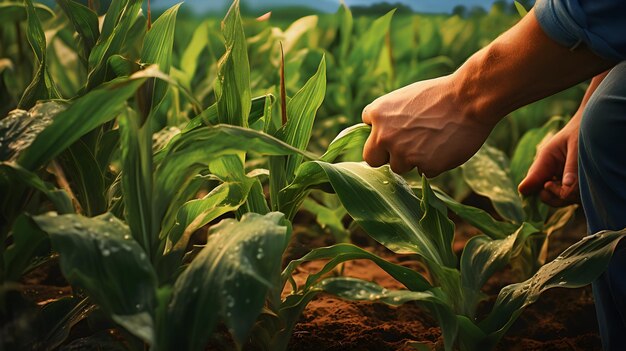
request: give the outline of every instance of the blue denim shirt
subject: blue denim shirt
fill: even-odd
[[[537,0],[535,7],[535,15],[541,27],[550,38],[567,47],[574,48],[581,44],[588,46],[594,53],[605,58],[618,61],[626,60],[626,0]]]

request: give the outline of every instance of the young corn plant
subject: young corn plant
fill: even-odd
[[[433,314],[441,327],[445,349],[450,351],[456,346],[463,350],[490,349],[494,347],[525,307],[534,302],[544,290],[556,287],[579,287],[591,283],[606,267],[613,251],[626,232],[604,232],[586,237],[566,250],[554,260],[540,267],[536,273],[526,280],[503,288],[490,312],[484,317],[476,315],[476,307],[485,296],[481,288],[495,272],[505,267],[521,254],[528,242],[539,230],[527,223],[501,238],[479,235],[469,240],[459,259],[452,252],[454,225],[447,217],[446,199],[431,189],[426,178],[418,192],[414,192],[402,178],[392,173],[388,166],[374,169],[360,163],[342,163],[332,164],[321,161],[310,161],[300,166],[295,181],[285,189],[285,194],[314,186],[331,185],[350,215],[371,237],[398,254],[418,255],[429,270],[426,278],[416,272],[362,252],[351,244],[341,244],[313,250],[300,259],[292,261],[283,273],[283,280],[287,282],[297,266],[304,262],[321,259],[329,260],[317,274],[310,275],[303,286],[293,285],[292,294],[287,298],[297,303],[306,300],[317,293],[323,291],[351,300],[379,301],[396,306],[409,301],[415,301]],[[342,262],[358,258],[370,259],[405,286],[408,290],[393,290],[385,289],[374,283],[348,277],[323,278],[325,274]],[[481,210],[457,204],[456,210],[474,214],[474,221],[481,228],[500,229],[503,225]]]

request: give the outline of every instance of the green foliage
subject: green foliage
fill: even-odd
[[[180,20],[179,4],[162,13],[149,28],[139,0],[113,0],[102,19],[97,10],[70,0],[59,0],[56,11],[29,1],[0,3],[0,111],[7,114],[0,122],[0,281],[0,312],[23,298],[12,283],[58,254],[62,274],[72,287],[73,296],[56,299],[43,308],[32,306],[8,324],[20,333],[2,341],[2,347],[20,349],[66,346],[71,328],[82,321],[86,344],[115,349],[203,349],[218,325],[224,323],[238,347],[285,350],[301,311],[321,291],[354,301],[378,301],[396,306],[412,300],[434,315],[441,326],[446,350],[493,348],[520,313],[545,289],[586,285],[602,271],[623,232],[608,232],[585,239],[545,266],[546,237],[566,223],[574,208],[548,213],[547,209],[519,196],[515,187],[529,168],[539,143],[563,124],[560,118],[524,124],[513,115],[505,138],[516,146],[503,148],[497,133],[490,141],[513,156],[488,145],[463,167],[463,175],[472,191],[490,198],[501,220],[484,210],[464,205],[423,179],[413,187],[386,166],[374,169],[358,161],[371,127],[357,123],[361,109],[377,96],[415,80],[447,74],[495,34],[478,28],[505,28],[515,20],[497,13],[472,18],[395,15],[393,10],[377,19],[356,16],[343,4],[336,14],[304,17],[292,23],[248,21],[239,14],[239,2],[235,0],[220,25],[209,18],[196,26]],[[317,222],[336,236],[337,245],[315,249],[282,267],[295,216],[302,209],[313,213]],[[476,305],[486,297],[481,290],[489,277],[508,264],[531,279],[503,288],[491,313],[483,320],[475,320]],[[370,260],[403,285],[406,290],[387,290],[375,284],[345,276],[327,276],[355,258]],[[375,240],[400,255],[416,256],[428,271],[428,276],[384,259],[349,243],[349,234],[355,226],[363,229]],[[454,227],[446,212],[451,210],[484,233],[471,239],[458,259],[452,249]],[[325,259],[323,267],[298,286],[292,276],[300,264]],[[573,99],[571,94],[555,101],[561,104]],[[119,328],[113,339],[105,329]],[[293,293],[284,295],[288,283]]]

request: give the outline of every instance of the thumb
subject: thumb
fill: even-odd
[[[563,171],[562,186],[560,196],[563,199],[567,198],[576,188],[578,184],[578,164],[577,153],[574,149],[570,148],[567,153],[566,158],[565,166]]]
[[[555,174],[554,170],[555,160],[551,157],[549,152],[540,152],[538,156],[531,166],[525,178],[520,183],[517,190],[522,194],[526,196],[537,192],[543,189],[544,183],[552,178]]]

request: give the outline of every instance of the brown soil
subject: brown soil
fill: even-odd
[[[441,332],[434,319],[416,305],[408,304],[395,308],[380,303],[362,302],[348,302],[322,293],[308,305],[295,328],[289,347],[293,351],[354,350],[416,350],[416,344],[421,344],[432,350],[439,349],[441,345]],[[497,350],[601,350],[591,287],[576,289],[552,289],[543,294],[538,301],[524,311],[497,347]],[[388,288],[401,288],[399,284],[374,264],[364,259],[345,264],[344,274],[372,281]],[[585,222],[579,214],[576,220],[551,238],[549,260],[555,257],[563,250],[580,239],[585,234]],[[419,269],[418,263],[405,256],[396,255],[364,237],[353,237],[354,241],[390,261]],[[490,296],[484,308],[489,309],[501,287],[512,282],[510,273],[502,272],[493,277],[486,285],[485,290]],[[460,250],[466,240],[477,232],[474,228],[462,223],[457,225],[457,241],[454,248]],[[318,261],[303,265],[296,278],[301,281],[310,273],[318,270],[321,265]],[[295,247],[302,246],[314,247],[317,242],[306,235],[295,238]],[[328,242],[318,242],[319,246],[325,246]]]

